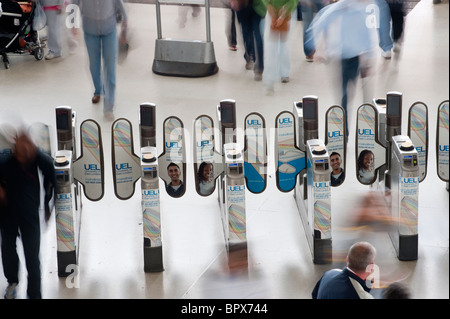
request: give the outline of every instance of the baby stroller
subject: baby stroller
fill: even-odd
[[[36,5],[34,1],[26,1],[0,0],[0,53],[2,57],[5,68],[8,69],[10,64],[7,53],[17,54],[19,55],[28,54],[33,55],[38,61],[43,59],[44,55],[44,49],[45,43],[41,42],[37,31],[33,29],[33,21]]]

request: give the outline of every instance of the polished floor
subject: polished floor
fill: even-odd
[[[163,191],[161,195],[161,212],[164,271],[146,274],[143,270],[142,243],[142,220],[139,191],[127,201],[118,200],[114,195],[111,171],[111,123],[103,119],[101,106],[91,104],[92,85],[88,71],[86,50],[80,33],[78,46],[70,55],[67,46],[61,59],[37,61],[31,56],[11,57],[11,68],[5,71],[0,64],[0,117],[18,112],[26,123],[41,122],[49,125],[55,135],[55,106],[70,105],[77,113],[79,125],[85,119],[95,119],[101,126],[105,158],[105,194],[101,201],[92,202],[83,197],[79,243],[78,278],[59,278],[57,273],[55,221],[44,224],[41,249],[43,297],[52,299],[119,298],[189,299],[210,298],[251,298],[310,299],[313,287],[325,270],[343,266],[343,257],[350,243],[365,239],[375,245],[382,283],[401,281],[408,285],[415,299],[449,299],[449,194],[436,172],[436,138],[437,106],[449,97],[449,1],[434,5],[432,0],[423,0],[407,15],[403,49],[390,60],[385,60],[379,55],[374,66],[374,74],[365,85],[374,97],[384,97],[389,90],[403,92],[403,130],[406,134],[407,110],[415,101],[423,101],[428,107],[430,128],[428,174],[420,186],[419,205],[419,258],[415,261],[400,261],[386,232],[347,232],[342,229],[357,202],[371,188],[359,184],[354,175],[354,140],[348,142],[348,171],[345,185],[332,189],[333,264],[317,265],[313,263],[292,192],[282,193],[276,187],[273,154],[273,130],[269,130],[269,175],[267,189],[260,195],[247,193],[246,204],[249,265],[249,279],[229,278],[225,275],[226,262],[225,245],[216,193],[208,197],[201,197],[195,192],[192,165],[188,164],[187,194],[178,199],[171,198]],[[274,95],[267,95],[263,83],[254,81],[252,72],[245,70],[241,40],[236,52],[229,51],[225,34],[225,8],[211,8],[211,36],[219,69],[216,75],[200,78],[167,77],[154,74],[151,69],[157,32],[155,5],[127,3],[130,20],[131,49],[126,60],[119,65],[117,71],[116,118],[123,117],[132,121],[137,146],[139,104],[146,101],[157,105],[158,145],[162,145],[162,123],[168,116],[177,115],[191,133],[195,117],[205,114],[216,120],[216,106],[221,99],[236,99],[238,125],[242,125],[247,114],[255,110],[263,115],[269,128],[274,128],[276,116],[283,111],[292,109],[293,102],[307,95],[319,96],[319,137],[323,139],[325,111],[331,106],[339,103],[339,93],[333,85],[333,75],[326,64],[306,62],[302,52],[302,22],[293,21],[290,41],[291,69],[290,83],[276,83]],[[196,19],[189,15],[185,29],[178,27],[176,6],[162,6],[162,37],[205,40],[204,10]],[[355,135],[356,108],[363,103],[363,93],[358,90],[350,108],[350,135]],[[26,271],[22,267],[17,298],[26,298]],[[5,278],[0,274],[0,292],[7,286]]]

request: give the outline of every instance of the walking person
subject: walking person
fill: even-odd
[[[241,25],[245,49],[244,57],[246,61],[246,70],[254,70],[254,79],[257,81],[261,81],[264,68],[264,51],[263,34],[261,31],[263,28],[264,20],[267,10],[266,6],[263,0],[250,0],[247,5],[236,11],[237,18]]]
[[[64,0],[37,0],[42,2],[43,8],[47,18],[47,27],[48,39],[47,43],[48,47],[48,52],[45,57],[46,60],[49,60],[61,57],[62,45],[62,19],[63,15],[62,15]]]
[[[22,242],[28,276],[27,295],[29,299],[41,299],[40,247],[40,218],[39,214],[41,191],[41,183],[39,177],[40,172],[43,177],[43,187],[45,191],[45,221],[49,220],[51,213],[50,201],[54,196],[54,192],[56,181],[53,159],[38,149],[26,132],[19,132],[16,137],[13,155],[2,162],[0,168],[4,186],[2,187],[3,207],[7,209],[3,214],[1,225],[1,249],[4,274],[8,282],[4,297],[6,299],[14,299],[16,295],[16,288],[19,283],[19,259],[16,242],[19,234]]]
[[[289,39],[290,23],[292,16],[292,12],[297,9],[298,0],[267,0],[267,10],[271,19],[270,29],[266,47],[266,57],[264,82],[266,89],[266,93],[270,95],[274,93],[274,86],[277,78],[281,77],[281,82],[285,83],[289,82],[290,70]]]
[[[85,41],[89,58],[89,66],[95,90],[92,99],[93,104],[99,103],[102,95],[104,99],[103,112],[105,120],[114,121],[114,116],[113,110],[114,108],[116,83],[116,69],[118,53],[117,17],[121,17],[122,21],[122,34],[126,34],[127,22],[127,16],[124,7],[123,0],[72,0],[72,3],[80,6]]]

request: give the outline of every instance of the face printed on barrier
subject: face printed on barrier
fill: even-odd
[[[373,169],[374,157],[373,153],[370,152],[370,153],[365,154],[364,158],[363,159],[363,165],[365,170],[367,171],[371,171]]]
[[[176,165],[169,165],[167,171],[172,183],[172,185],[178,185],[180,182],[180,177],[181,173],[179,167]]]
[[[205,181],[209,181],[211,180],[212,170],[212,166],[213,165],[209,164],[205,166],[203,170],[203,174],[202,174],[204,182]]]
[[[341,168],[341,164],[342,162],[341,158],[339,154],[335,154],[331,156],[330,157],[330,163],[333,171],[335,172],[339,172]]]

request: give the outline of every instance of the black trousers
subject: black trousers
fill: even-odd
[[[41,289],[40,252],[40,224],[38,211],[30,213],[26,218],[15,219],[9,216],[2,222],[1,231],[2,240],[1,245],[2,260],[4,273],[8,283],[19,283],[19,257],[17,251],[17,238],[19,237],[22,242],[28,276],[27,296],[31,299],[41,299]]]
[[[394,42],[396,42],[402,37],[404,26],[404,6],[403,1],[397,1],[399,0],[395,1],[388,1],[388,4],[390,9],[392,21],[392,37]]]

